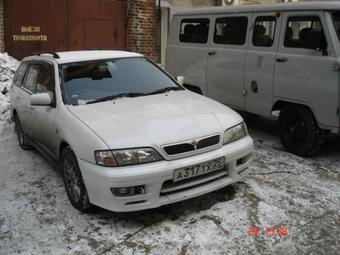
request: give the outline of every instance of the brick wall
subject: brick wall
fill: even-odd
[[[4,26],[4,0],[0,0],[0,52],[4,52],[5,48],[5,43]]]
[[[128,50],[141,53],[157,61],[156,44],[156,7],[155,0],[128,0],[128,16],[127,39],[127,46]]]

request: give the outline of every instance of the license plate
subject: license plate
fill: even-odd
[[[220,157],[222,158],[215,159],[210,161],[195,165],[186,167],[184,168],[175,170],[174,173],[173,182],[176,182],[191,178],[202,175],[219,170],[224,168],[224,157]]]

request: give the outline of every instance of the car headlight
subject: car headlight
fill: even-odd
[[[141,164],[154,162],[162,160],[162,158],[154,149],[150,148],[138,148],[134,149],[117,150],[105,151],[96,151],[95,154],[96,163],[99,165],[112,167],[119,166],[124,166]]]
[[[223,144],[225,145],[240,139],[246,136],[247,136],[247,128],[245,123],[243,122],[225,131],[224,135]]]

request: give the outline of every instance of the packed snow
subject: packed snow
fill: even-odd
[[[156,209],[131,213],[114,213],[98,208],[87,214],[80,213],[71,206],[66,195],[58,165],[35,151],[23,151],[18,145],[9,109],[9,90],[13,74],[19,62],[5,54],[0,54],[0,244],[0,254],[189,254],[339,254],[340,248],[340,137],[330,136],[318,157],[304,159],[285,152],[277,138],[275,122],[249,115],[243,114],[255,143],[255,153],[250,167],[251,173],[244,181],[204,196]]]

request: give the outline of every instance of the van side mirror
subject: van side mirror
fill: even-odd
[[[176,79],[179,84],[183,86],[184,84],[184,79],[185,81],[184,76],[177,76]]]
[[[35,94],[31,95],[30,100],[30,104],[33,106],[48,106],[52,104],[52,100],[51,96],[47,93],[41,93],[39,94]]]

